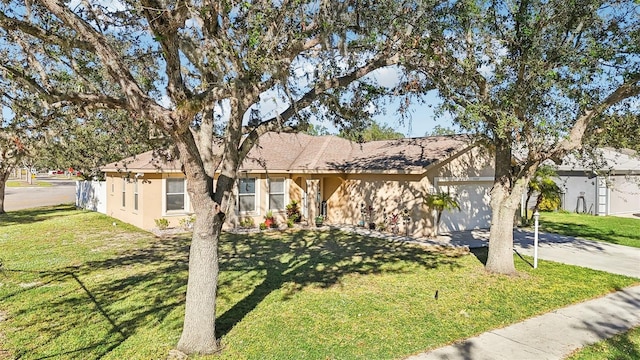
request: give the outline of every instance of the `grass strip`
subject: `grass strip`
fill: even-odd
[[[542,212],[540,219],[540,225],[541,231],[556,233],[569,236],[580,237],[586,239],[640,248],[640,218],[630,218],[611,216],[595,216],[587,214],[582,214],[559,212]]]

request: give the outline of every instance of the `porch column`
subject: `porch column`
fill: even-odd
[[[307,189],[308,213],[308,222],[311,226],[315,221],[315,217],[319,215],[320,213],[319,207],[320,205],[318,201],[318,196],[320,188],[320,179],[308,179],[307,182]]]

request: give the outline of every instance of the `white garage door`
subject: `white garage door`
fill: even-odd
[[[611,176],[609,180],[610,182],[610,204],[609,208],[610,214],[627,214],[640,213],[640,177],[636,176],[628,176],[621,175],[617,176]]]
[[[460,205],[461,210],[444,211],[442,215],[439,230],[440,233],[469,230],[481,228],[489,228],[491,216],[490,201],[490,190],[492,186],[492,181],[480,181],[468,182],[457,181],[453,182],[439,182],[438,187],[440,192],[448,192],[454,196]]]

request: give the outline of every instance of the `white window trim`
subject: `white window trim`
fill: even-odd
[[[289,179],[282,177],[273,177],[271,178],[267,178],[266,204],[267,210],[279,212],[283,212],[286,211],[286,207],[289,202]],[[271,184],[270,183],[272,179],[275,180],[283,179],[283,209],[270,209],[270,197],[271,193],[270,188]]]
[[[236,202],[235,211],[237,215],[254,216],[260,216],[260,198],[261,178],[257,177],[246,177],[245,179],[253,178],[255,180],[254,211],[239,211],[240,197],[239,183],[240,177],[236,182],[235,186],[236,192]]]
[[[188,195],[187,188],[187,178],[169,177],[163,177],[162,182],[162,216],[178,216],[188,214],[190,214],[190,199]],[[184,182],[184,210],[171,210],[167,211],[166,207],[167,205],[166,201],[167,189],[167,179],[182,179]]]
[[[133,211],[136,212],[139,210],[140,195],[139,190],[140,190],[138,180],[137,178],[133,180]]]
[[[122,209],[126,209],[126,202],[127,204],[126,197],[126,186],[127,182],[128,182],[126,177],[122,177],[122,184],[120,202],[120,208]]]

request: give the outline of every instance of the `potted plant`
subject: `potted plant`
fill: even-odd
[[[324,217],[320,215],[315,217],[315,223],[317,227],[321,227],[323,225]]]
[[[268,229],[269,228],[272,227],[275,222],[274,217],[272,211],[268,211],[265,216],[265,219],[264,223]]]

